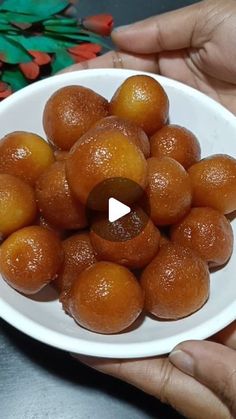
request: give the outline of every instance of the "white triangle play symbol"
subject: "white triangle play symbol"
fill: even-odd
[[[117,220],[130,213],[131,211],[130,207],[129,207],[121,202],[114,198],[109,198],[109,215],[108,213],[109,221],[112,222],[113,222]]]

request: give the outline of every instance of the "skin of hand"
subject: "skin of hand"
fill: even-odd
[[[80,356],[74,356],[80,361],[102,373],[107,374],[129,383],[147,393],[170,405],[184,416],[191,419],[236,419],[236,321],[213,338],[219,342],[226,343],[232,347],[227,347],[222,344],[209,341],[187,341],[178,345],[168,357],[156,357],[147,359],[121,360],[106,359]]]
[[[114,30],[112,34],[113,41],[117,49],[95,59],[67,68],[64,72],[90,68],[127,68],[152,72],[184,82],[212,97],[236,114],[236,0],[207,0],[179,10],[154,17]],[[135,360],[116,360],[77,356],[80,361],[103,373],[108,374],[127,382],[169,404],[185,416],[192,419],[227,419],[236,417],[236,321],[227,328],[213,337],[214,342],[187,341],[175,347],[169,356]]]
[[[205,93],[221,103],[236,115],[236,0],[206,0],[178,10],[160,15],[126,26],[115,29],[112,34],[113,41],[117,49],[95,59],[68,67],[64,72],[88,68],[114,67],[119,68],[127,68],[152,72],[183,82]]]

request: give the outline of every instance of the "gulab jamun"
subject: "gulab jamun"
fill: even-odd
[[[192,200],[192,194],[191,185],[188,173],[185,170],[177,161],[168,157],[157,158],[153,157],[147,160],[148,166],[148,182],[147,193],[149,200],[152,221],[157,225],[170,225],[178,222],[189,212]]]
[[[71,192],[66,178],[65,165],[65,161],[57,161],[52,165],[41,175],[36,184],[36,196],[39,209],[43,216],[51,225],[61,229],[65,229],[72,230],[85,228],[87,226],[86,211],[84,206],[79,201],[74,199]]]
[[[37,213],[37,208],[35,196],[33,188],[22,180],[14,176],[6,174],[0,174],[0,238],[4,238],[15,231],[32,223],[36,217]]]
[[[0,271],[5,281],[12,287],[18,291],[25,294],[35,294],[50,282],[55,279],[62,267],[64,256],[63,248],[59,239],[53,232],[38,226],[29,226],[15,232],[4,241],[0,248]]]
[[[170,239],[169,238],[166,234],[161,231],[160,238],[159,246],[160,248],[170,243]]]
[[[224,215],[218,211],[208,207],[201,207],[197,208],[192,208],[190,212],[181,222],[174,226],[172,226],[171,233],[171,237],[172,241],[191,248],[197,252],[202,259],[209,263],[210,266],[216,267],[225,264],[229,259],[232,253],[233,247],[233,231],[230,223]]]
[[[33,186],[39,177],[54,161],[54,156],[53,151],[47,142],[39,136],[33,133],[21,131],[17,131],[9,134],[0,140],[0,173],[8,174],[16,176]]]
[[[191,248],[183,247],[175,243],[170,243],[162,247],[157,255],[149,265],[144,270],[141,277],[141,285],[145,294],[145,307],[148,312],[157,317],[163,319],[170,319],[174,320],[188,316],[202,307],[208,298],[209,292],[209,271],[207,265]]]
[[[141,268],[147,265],[154,257],[157,253],[159,248],[160,234],[159,230],[154,225],[151,219],[147,220],[146,217],[142,217],[142,210],[137,209],[115,221],[115,222],[110,223],[107,218],[100,219],[94,222],[91,227],[90,238],[98,259],[114,262],[132,269]],[[129,229],[132,229],[132,224],[134,229],[137,229],[137,235],[132,236],[133,231],[130,231],[131,235],[131,238],[127,237],[127,233],[129,233]],[[98,234],[99,230],[107,231],[107,239]]]
[[[43,123],[45,132],[50,143],[55,147],[61,150],[68,151],[79,138],[98,120],[107,116],[109,107],[108,101],[103,97],[92,90],[82,86],[73,85],[64,87],[56,91],[49,99],[45,106],[43,117]]]
[[[89,234],[87,233],[80,233],[70,236],[62,242],[64,253],[64,263],[63,268],[61,272],[54,282],[54,285],[60,293],[60,300],[63,304],[64,309],[67,311],[66,309],[68,293],[70,290],[73,282],[82,271],[96,262],[95,252],[94,251],[90,241]]]
[[[193,195],[193,206],[198,207],[211,207],[225,214],[231,213],[236,210],[236,159],[230,156],[222,154],[217,154],[204,159],[190,167],[188,171],[192,185]]]
[[[85,138],[84,141],[79,141],[71,150],[70,155],[66,161],[66,171],[68,182],[75,196],[84,204],[86,204],[91,193],[96,186],[108,179],[115,178],[124,178],[134,182],[145,189],[147,182],[147,164],[144,156],[140,149],[131,142],[127,141],[127,137],[117,130],[111,131],[94,131],[92,137]]]
[[[154,78],[144,75],[137,75],[127,78],[115,93],[110,102],[110,114],[115,115],[121,118],[127,119],[135,123],[145,131],[147,135],[152,135],[167,122],[169,110],[169,101],[164,89]]]
[[[68,232],[65,230],[63,230],[52,225],[44,218],[42,214],[40,216],[40,213],[37,219],[37,221],[35,224],[40,226],[53,232],[62,240],[68,235]]]
[[[73,283],[70,294],[69,309],[71,314],[78,324],[94,332],[106,334],[112,334],[120,332],[129,327],[135,321],[142,311],[143,307],[143,292],[138,282],[133,274],[125,267],[109,262],[98,262],[82,272]]]
[[[199,142],[196,136],[192,132],[185,128],[181,126],[175,125],[166,125],[159,130],[152,136],[150,140],[151,154],[152,157],[164,157],[164,156],[172,158],[176,160],[186,169],[195,163],[200,160],[201,155],[201,151]]]
[[[109,116],[100,120],[94,125],[92,129],[107,130],[112,130],[116,129],[123,133],[127,138],[137,146],[138,146],[143,153],[146,159],[150,156],[150,146],[149,139],[147,135],[142,128],[133,122],[126,119],[123,119],[116,116]]]
[[[69,155],[69,152],[67,151],[55,150],[54,152],[54,156],[56,161],[62,161],[66,160]]]

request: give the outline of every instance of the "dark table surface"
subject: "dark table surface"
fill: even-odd
[[[66,353],[51,348],[23,335],[0,319],[0,419],[78,419],[100,418],[107,419],[136,419],[161,418],[176,419],[181,417],[168,407],[163,405],[158,401],[140,392],[134,388],[109,377],[100,374],[78,363]],[[78,8],[80,16],[105,12],[113,14],[116,25],[123,25],[149,16],[196,2],[189,0],[80,0]]]

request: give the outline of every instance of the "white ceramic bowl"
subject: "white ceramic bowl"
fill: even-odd
[[[43,290],[36,298],[28,298],[11,289],[0,276],[0,316],[9,323],[26,334],[40,341],[55,347],[76,353],[102,357],[125,358],[145,357],[167,353],[178,343],[187,339],[204,339],[220,330],[234,320],[236,312],[236,284],[235,280],[236,264],[236,251],[234,250],[231,260],[223,269],[219,270],[211,275],[211,287],[209,300],[201,310],[187,318],[176,321],[156,321],[147,317],[136,329],[125,333],[114,335],[106,335],[96,334],[79,327],[71,318],[64,313],[52,289]],[[42,125],[42,113],[46,101],[53,92],[64,85],[79,84],[90,88],[110,99],[117,88],[126,78],[132,75],[142,73],[128,70],[97,69],[70,73],[54,77],[34,84],[18,92],[0,104],[0,138],[6,133],[16,130],[28,130],[45,136]],[[197,136],[201,144],[203,156],[218,153],[226,153],[236,157],[236,118],[229,112],[213,100],[193,89],[180,83],[155,75],[151,75],[161,83],[166,90],[170,100],[170,122],[180,124],[193,131]],[[231,223],[236,237],[236,219]]]

